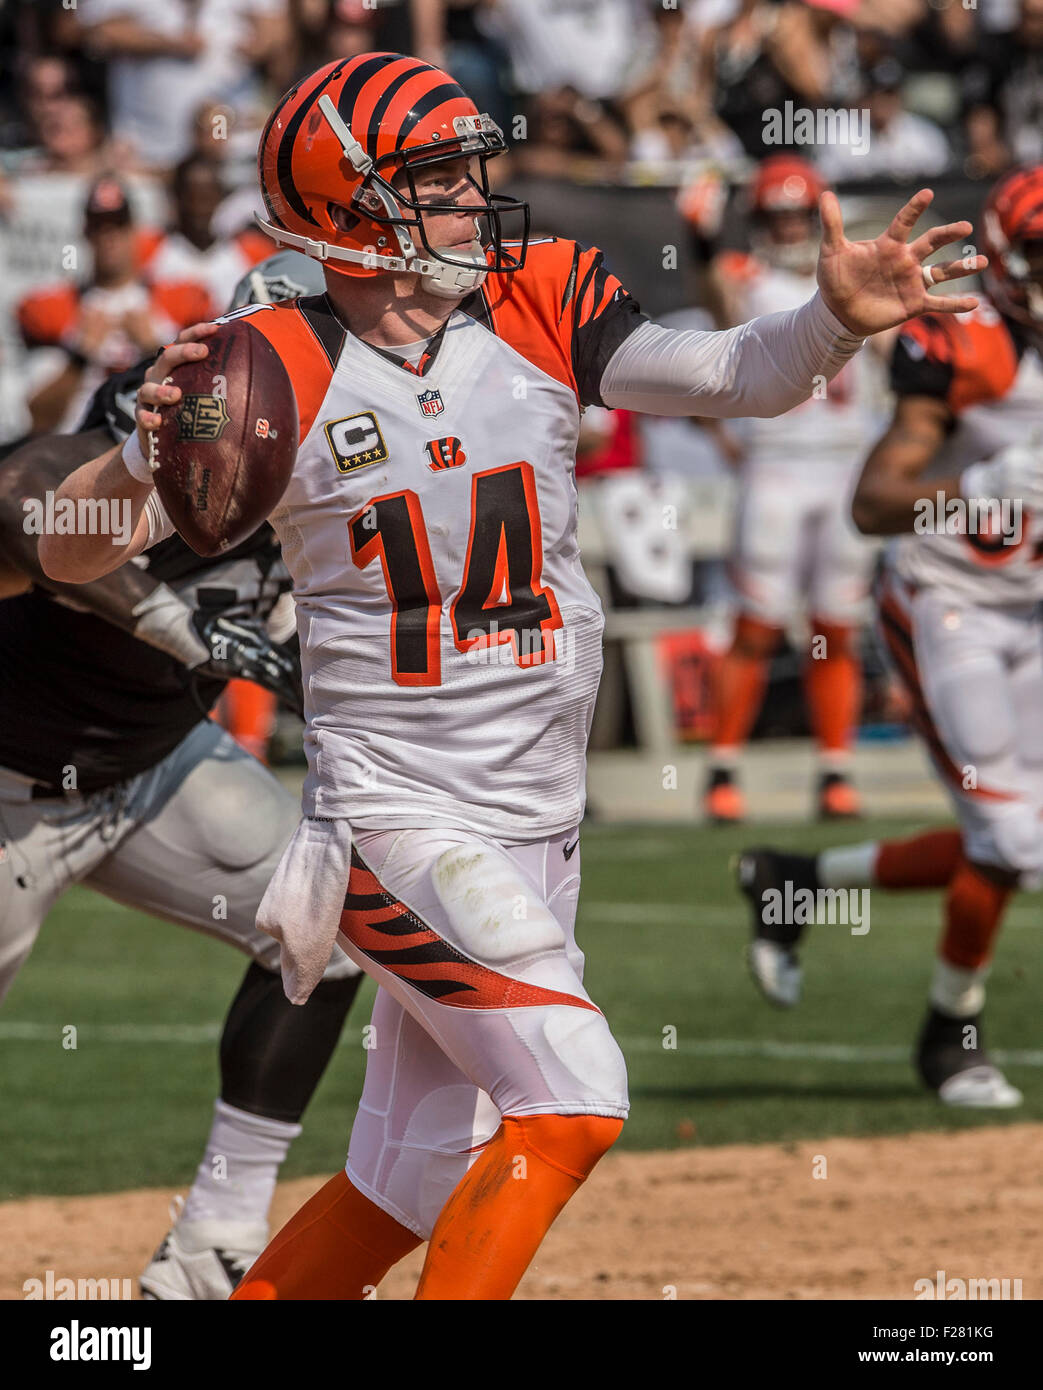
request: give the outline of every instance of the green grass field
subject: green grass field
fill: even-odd
[[[840,925],[814,927],[806,952],[805,1000],[797,1011],[779,1012],[760,1000],[747,976],[741,950],[747,936],[747,908],[732,886],[728,860],[744,844],[770,843],[796,849],[914,831],[914,824],[874,822],[865,827],[764,826],[751,830],[589,826],[584,833],[580,942],[587,955],[587,982],[628,1056],[633,1110],[620,1143],[640,1149],[963,1127],[1043,1118],[1043,1047],[1038,1006],[1043,905],[1037,896],[1021,896],[1009,911],[989,988],[989,1046],[1012,1054],[1005,1069],[1027,1098],[1018,1112],[973,1114],[948,1112],[919,1088],[908,1059],[919,1021],[941,912],[939,894],[871,895],[871,932],[857,937]],[[57,905],[0,1015],[3,1103],[0,1107],[0,1196],[98,1192],[153,1185],[185,1188],[201,1153],[217,1083],[217,1035],[245,962],[231,949],[76,890]],[[360,1039],[372,999],[368,984],[348,1022],[343,1042],[317,1093],[283,1175],[333,1172],[343,1159],[365,1059]],[[76,1050],[63,1047],[63,1028],[76,1027]]]

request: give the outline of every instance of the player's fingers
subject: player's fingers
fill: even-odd
[[[929,312],[954,313],[963,313],[970,312],[977,308],[980,301],[974,296],[937,296],[931,295],[929,299]]]
[[[985,268],[988,264],[987,258],[981,255],[974,256],[937,264],[924,268],[930,271],[932,280],[936,284],[969,276]]]
[[[176,341],[180,344],[196,341],[212,335],[218,331],[218,324],[211,322],[201,322],[185,328],[180,332]]]
[[[897,212],[887,230],[885,235],[893,240],[905,243],[917,221],[933,200],[933,191],[929,189],[921,189]]]
[[[165,348],[159,357],[146,372],[145,378],[146,382],[160,382],[177,367],[187,362],[202,360],[208,355],[209,350],[205,343],[196,341],[173,344]]]
[[[161,381],[150,381],[146,379],[138,390],[137,403],[139,407],[153,407],[176,403],[181,397],[181,390],[171,382],[165,379]]]
[[[844,227],[839,202],[835,194],[827,191],[821,196],[819,210],[822,232],[822,244],[824,248],[831,250],[839,249],[844,243]]]
[[[910,250],[921,262],[931,254],[949,243],[966,238],[973,230],[972,223],[965,221],[961,221],[928,230],[910,244]]]

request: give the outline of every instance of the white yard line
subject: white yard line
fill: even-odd
[[[623,1051],[635,1054],[675,1053],[702,1058],[748,1058],[760,1060],[814,1061],[854,1065],[872,1062],[909,1065],[911,1048],[900,1046],[875,1046],[745,1039],[678,1039],[676,1048],[663,1049],[661,1037],[653,1035],[618,1038]],[[210,1045],[217,1041],[222,1027],[217,1023],[190,1025],[88,1024],[78,1025],[77,1043],[146,1043]],[[61,1047],[64,1025],[0,1021],[0,1041],[49,1042]],[[1030,1067],[1043,1067],[1043,1050],[996,1050],[991,1054],[997,1062]],[[361,1046],[359,1037],[350,1034],[342,1039],[342,1046]]]

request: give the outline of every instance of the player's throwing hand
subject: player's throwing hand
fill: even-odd
[[[838,199],[831,191],[822,195],[819,208],[823,231],[817,274],[821,295],[830,309],[852,332],[864,337],[894,327],[925,312],[962,313],[977,308],[978,301],[973,295],[929,295],[928,282],[936,284],[972,275],[987,266],[987,258],[977,254],[925,268],[924,261],[942,246],[969,236],[973,227],[963,220],[935,228],[908,242],[914,226],[935,197],[932,190],[920,190],[896,215],[888,228],[874,240],[854,242],[846,240]]]
[[[213,323],[199,323],[183,329],[174,344],[167,346],[148,370],[137,396],[136,420],[139,443],[145,456],[149,456],[148,432],[159,428],[162,423],[161,408],[176,404],[181,398],[181,390],[166,380],[175,368],[187,362],[200,360],[206,356],[209,350],[201,340],[217,332],[217,325]]]

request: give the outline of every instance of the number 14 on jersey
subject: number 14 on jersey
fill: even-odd
[[[462,583],[449,611],[456,649],[466,653],[510,642],[515,663],[525,668],[556,658],[554,632],[563,625],[553,590],[540,584],[543,562],[542,539],[534,472],[529,462],[519,462],[472,476],[470,529]],[[443,600],[437,584],[428,534],[418,494],[408,489],[374,498],[347,522],[353,563],[362,570],[379,559],[391,607],[391,670],[395,683],[406,686],[436,686],[441,684],[440,624]]]

